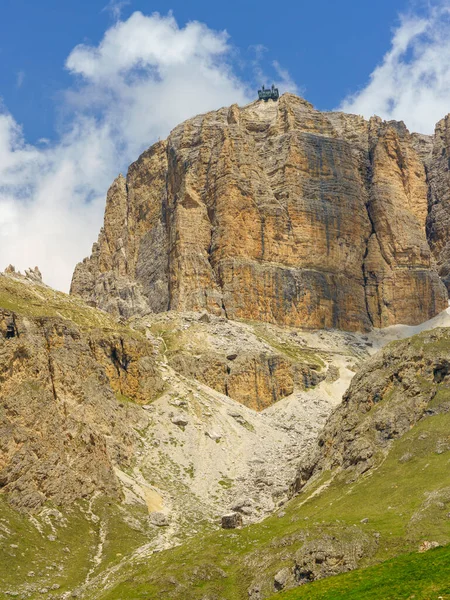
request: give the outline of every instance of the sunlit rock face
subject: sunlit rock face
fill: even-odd
[[[428,157],[429,193],[430,206],[427,224],[427,233],[430,245],[437,262],[439,274],[450,291],[450,115],[448,115],[436,125],[432,152]]]
[[[240,109],[237,105],[195,117],[176,127],[166,141],[155,144],[131,165],[126,178],[119,176],[108,191],[104,224],[91,256],[76,267],[71,291],[107,311],[127,317],[169,310],[203,310],[233,319],[254,320],[292,326],[362,330],[399,323],[416,324],[435,315],[447,306],[447,292],[437,273],[426,235],[429,187],[425,167],[433,142],[410,134],[404,124],[337,113],[321,113],[296,95],[284,94],[278,102],[255,102]]]

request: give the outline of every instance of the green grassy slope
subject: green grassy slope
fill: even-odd
[[[378,563],[401,554],[418,550],[422,541],[435,541],[443,545],[450,542],[450,451],[443,446],[443,441],[449,440],[450,414],[439,414],[425,419],[402,438],[394,443],[387,459],[375,470],[355,483],[347,483],[344,476],[337,477],[320,492],[315,493],[326,481],[327,475],[305,494],[296,497],[283,510],[284,516],[274,516],[258,524],[234,531],[220,531],[194,538],[182,546],[154,556],[149,560],[129,566],[119,574],[117,583],[109,590],[95,593],[103,600],[133,600],[163,597],[190,599],[207,597],[234,600],[248,598],[248,590],[256,581],[268,590],[273,586],[274,575],[283,567],[293,568],[296,554],[308,539],[328,537],[368,540],[369,555],[361,561],[361,566]]]
[[[43,285],[39,285],[0,274],[0,307],[14,312],[20,315],[31,317],[60,317],[71,321],[85,330],[93,328],[107,330],[113,330],[118,332],[125,328],[118,323],[111,315],[89,306],[80,298],[63,293]]]
[[[115,503],[99,498],[91,503],[79,501],[70,508],[62,509],[48,504],[42,514],[32,516],[16,513],[0,495],[0,600],[11,598],[10,592],[28,598],[43,597],[40,590],[57,590],[58,594],[72,590],[84,582],[90,570],[92,578],[106,568],[119,563],[124,555],[128,555],[141,545],[151,540],[154,534],[151,527],[145,525],[147,520],[145,507],[128,505],[125,509]],[[95,558],[100,542],[103,542],[101,565],[97,565]]]
[[[91,580],[80,596],[92,600],[150,600],[158,598],[193,600],[248,600],[251,587],[262,589],[266,598],[274,591],[274,575],[286,566],[291,572],[304,546],[313,540],[335,539],[365,547],[365,556],[359,562],[360,570],[277,594],[279,598],[434,598],[448,594],[450,552],[448,548],[417,554],[420,544],[426,540],[445,545],[450,543],[450,420],[448,383],[441,381],[430,405],[430,414],[392,444],[388,455],[374,468],[355,481],[350,481],[346,472],[335,475],[325,473],[273,516],[260,523],[239,530],[204,532],[173,549],[152,554],[136,554],[132,561],[123,560],[152,539],[155,531],[145,525],[146,514],[133,514],[133,508],[105,502],[100,498],[93,503],[92,510],[100,520],[91,519],[87,502],[77,503],[51,526],[52,516],[30,519],[13,511],[0,496],[0,600],[10,598],[7,592],[13,589],[30,599],[44,597],[38,589],[48,589],[50,594],[61,594],[82,585],[92,568]],[[59,316],[71,320],[84,329],[97,328],[117,330],[117,323],[109,316],[86,306],[82,301],[43,287],[30,286],[0,276],[0,306],[27,316]],[[433,348],[432,337],[424,351],[430,355],[443,348]],[[413,338],[419,353],[425,348],[421,337]],[[103,547],[99,564],[94,561],[101,542]],[[429,382],[418,380],[428,394]],[[108,576],[107,581],[95,580],[96,575]],[[56,584],[60,587],[52,593],[50,587]],[[379,405],[390,401],[386,396]]]
[[[413,553],[400,556],[376,566],[354,571],[300,587],[289,591],[276,594],[271,600],[405,600],[413,599],[418,600],[448,600],[450,596],[450,546],[431,550],[424,554]]]

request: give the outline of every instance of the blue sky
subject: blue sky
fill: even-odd
[[[163,2],[159,1],[134,0],[115,5],[124,20],[137,10],[147,14],[157,11],[164,15],[171,9],[181,28],[190,20],[204,21],[211,29],[227,31],[236,54],[237,73],[256,85],[250,64],[256,59],[255,48],[265,46],[261,59],[269,76],[275,77],[271,63],[276,60],[286,69],[308,100],[321,109],[331,109],[339,105],[345,96],[363,86],[389,47],[392,29],[398,22],[398,15],[411,5],[405,0],[331,0],[270,2],[266,0],[214,2],[201,0]],[[25,134],[30,141],[53,136],[60,91],[71,84],[71,77],[64,68],[65,59],[79,42],[96,45],[117,16],[113,10],[104,10],[108,0],[2,0],[0,27],[0,95],[7,107],[24,127]]]
[[[437,121],[450,112],[450,0],[367,0],[258,2],[254,1],[217,3],[198,0],[167,2],[138,0],[0,0],[0,270],[11,263],[22,270],[38,264],[48,284],[67,291],[75,263],[88,254],[101,226],[107,187],[148,146],[167,135],[174,126],[193,115],[235,103],[244,104],[255,99],[259,84],[276,82],[282,91],[300,93],[321,110],[339,109],[369,117],[375,113],[385,119],[404,120],[411,130],[431,134]]]

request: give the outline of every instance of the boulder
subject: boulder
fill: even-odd
[[[286,567],[278,571],[274,577],[274,587],[276,591],[280,591],[285,588],[288,581],[291,576],[291,570]]]
[[[233,512],[222,516],[221,525],[223,529],[233,529],[237,528],[242,527],[243,523],[242,515],[236,512]]]
[[[165,527],[169,526],[169,521],[168,516],[161,512],[153,512],[149,514],[149,522],[153,525],[159,527]]]

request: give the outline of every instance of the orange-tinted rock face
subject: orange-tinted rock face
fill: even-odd
[[[450,114],[436,125],[432,154],[428,160],[430,209],[427,224],[427,234],[431,249],[436,259],[439,273],[450,292]]]
[[[265,409],[284,397],[293,393],[295,380],[303,387],[307,377],[318,382],[324,378],[304,364],[299,365],[278,355],[267,355],[260,353],[244,353],[235,360],[230,361],[224,356],[206,353],[194,357],[188,354],[181,353],[171,358],[170,363],[177,372],[197,380],[243,404],[248,407],[258,411]]]
[[[234,319],[250,319],[295,326],[360,330],[403,322],[411,325],[427,319],[446,307],[446,291],[434,269],[425,234],[428,190],[424,166],[407,129],[400,123],[385,123],[375,118],[368,122],[356,116],[337,113],[323,114],[298,97],[286,93],[278,102],[253,103],[241,109],[236,106],[193,118],[174,129],[166,142],[160,142],[148,150],[131,166],[126,180],[119,176],[108,193],[104,227],[91,257],[76,267],[71,291],[111,312],[128,316],[148,311],[181,310],[205,310]]]
[[[364,262],[366,281],[366,295],[369,314],[374,325],[382,327],[397,323],[406,323],[416,320],[420,314],[425,319],[433,317],[438,306],[445,307],[446,299],[442,297],[442,287],[434,270],[431,253],[426,239],[425,232],[428,204],[427,199],[428,189],[424,165],[412,147],[410,134],[402,123],[383,123],[377,119],[371,119],[370,126],[371,181],[368,210],[373,227],[373,231],[367,245],[367,255]],[[435,290],[440,294],[436,307]]]

